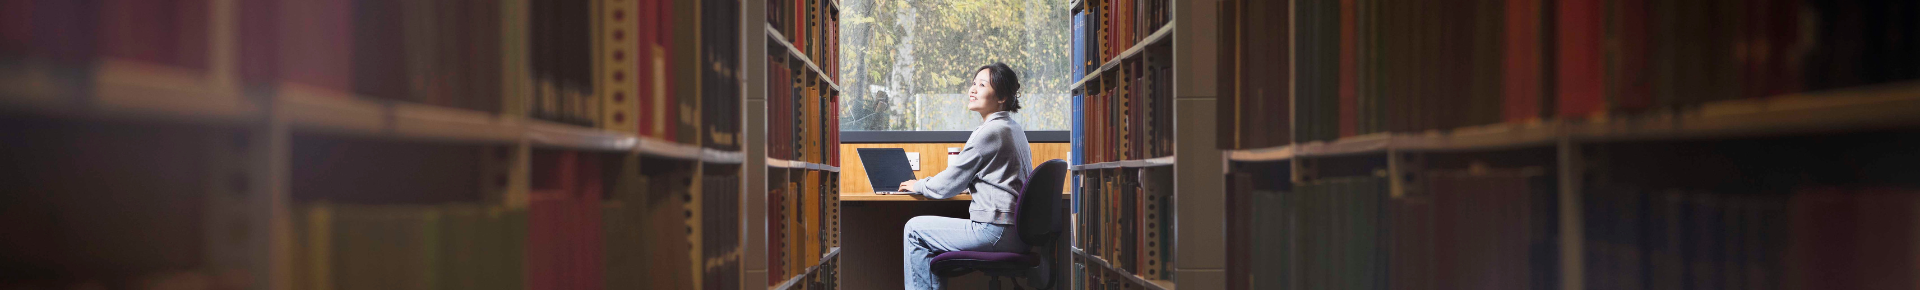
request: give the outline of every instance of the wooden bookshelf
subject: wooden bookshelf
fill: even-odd
[[[1879,230],[1825,228],[1821,220],[1851,217],[1853,209],[1817,208],[1819,203],[1872,203],[1873,198],[1899,199],[1903,211],[1920,194],[1910,182],[1912,173],[1890,173],[1869,160],[1908,160],[1920,140],[1910,137],[1920,126],[1920,82],[1907,73],[1845,73],[1853,68],[1907,69],[1912,62],[1872,57],[1834,58],[1877,51],[1849,46],[1853,39],[1749,42],[1737,49],[1797,49],[1815,53],[1778,53],[1685,66],[1666,66],[1678,50],[1704,57],[1733,53],[1725,47],[1689,51],[1691,44],[1740,42],[1738,35],[1791,35],[1794,30],[1765,27],[1821,26],[1877,7],[1804,12],[1809,6],[1701,7],[1652,4],[1623,14],[1566,8],[1580,2],[1507,1],[1502,5],[1446,6],[1358,1],[1276,3],[1228,0],[1219,32],[1234,40],[1223,42],[1219,66],[1237,74],[1218,88],[1220,117],[1221,150],[1226,188],[1226,289],[1265,289],[1294,282],[1338,288],[1487,285],[1556,289],[1608,289],[1732,279],[1748,285],[1818,288],[1837,283],[1910,283],[1867,276],[1816,282],[1795,280],[1835,269],[1787,254],[1850,244],[1851,237],[1883,235]],[[1723,245],[1770,245],[1725,254],[1760,266],[1701,265],[1712,258],[1678,252]],[[1670,29],[1706,25],[1674,12],[1686,9],[1713,15],[1768,11],[1679,36]],[[1911,251],[1913,243],[1841,246],[1860,253]],[[1863,28],[1829,28],[1822,35],[1850,35]],[[1470,13],[1505,15],[1504,20],[1450,16]],[[1841,268],[1882,268],[1862,262],[1837,261]],[[1681,277],[1670,270],[1690,264],[1689,273],[1724,273]],[[1739,273],[1738,267],[1775,269],[1765,274]],[[1301,254],[1359,249],[1332,257]],[[1326,233],[1356,241],[1325,243]],[[1893,29],[1886,35],[1913,35],[1920,30]],[[1406,272],[1447,275],[1439,281]],[[1303,250],[1273,251],[1275,243]],[[1485,232],[1528,234],[1489,237]],[[1874,259],[1870,254],[1835,259]]]
[[[1075,263],[1066,278],[1067,286],[1106,290],[1089,278],[1096,273],[1119,273],[1140,289],[1174,289],[1176,284],[1195,289],[1225,288],[1218,269],[1226,268],[1219,251],[1225,239],[1212,216],[1220,214],[1216,204],[1224,204],[1218,182],[1206,182],[1207,178],[1219,176],[1221,169],[1211,127],[1216,114],[1211,112],[1216,94],[1209,83],[1216,71],[1206,64],[1215,57],[1209,49],[1216,41],[1214,3],[1205,1],[1105,0],[1074,0],[1066,11],[1071,23],[1077,23],[1073,49],[1075,78],[1068,88],[1074,93],[1076,112],[1076,129],[1074,153],[1082,155],[1071,168],[1074,174],[1072,202],[1075,208],[1072,244]],[[1120,256],[1126,266],[1109,263],[1113,258],[1087,252],[1086,248]],[[1148,277],[1167,277],[1159,281]]]
[[[168,193],[152,212],[200,220],[187,228],[156,227],[137,232],[107,223],[65,225],[60,231],[136,238],[163,230],[206,240],[192,245],[161,244],[187,251],[155,251],[193,260],[169,265],[163,272],[83,273],[46,279],[46,287],[211,288],[295,289],[332,283],[344,288],[366,288],[311,278],[352,280],[310,268],[346,260],[325,257],[343,252],[317,241],[331,240],[318,228],[367,226],[398,215],[449,228],[456,217],[520,218],[522,231],[468,240],[463,245],[407,244],[447,251],[473,251],[472,244],[610,231],[600,227],[604,211],[654,211],[653,223],[628,228],[665,229],[640,236],[678,240],[693,247],[674,250],[593,242],[572,253],[612,254],[613,250],[672,251],[681,259],[656,259],[648,269],[672,268],[679,274],[655,281],[660,288],[691,288],[699,277],[739,275],[742,220],[730,218],[747,194],[736,189],[748,154],[717,141],[646,136],[599,122],[564,123],[531,116],[530,46],[550,44],[512,35],[528,34],[527,6],[538,1],[515,0],[496,3],[448,6],[386,6],[394,15],[358,15],[351,9],[316,13],[339,17],[337,24],[396,19],[401,10],[436,16],[438,27],[402,19],[408,65],[430,66],[439,71],[485,71],[465,63],[499,58],[498,71],[402,83],[404,94],[372,96],[347,92],[361,87],[315,87],[284,79],[246,79],[247,62],[274,62],[273,69],[352,79],[374,70],[310,71],[287,60],[307,55],[237,56],[245,51],[292,51],[241,40],[237,32],[260,16],[286,16],[306,1],[267,1],[284,11],[251,11],[259,6],[222,1],[147,11],[109,10],[115,13],[155,13],[159,16],[103,21],[122,30],[159,20],[156,29],[184,36],[137,33],[139,37],[206,41],[149,53],[206,62],[170,65],[101,53],[63,67],[5,48],[6,59],[30,59],[0,70],[0,114],[13,124],[34,126],[35,146],[57,146],[107,140],[150,147],[138,150],[112,146],[71,146],[68,155],[125,164],[101,164],[92,180],[155,187],[148,190],[95,190],[58,184],[54,187],[82,196],[145,192]],[[685,129],[727,134],[739,109],[721,84],[738,83],[722,65],[738,58],[720,53],[712,66],[674,65],[672,82],[686,84],[668,94],[687,109],[702,109],[705,117],[680,120]],[[574,257],[571,265],[593,265],[568,278],[563,287],[527,282],[537,268],[532,260],[450,262],[413,256],[380,258],[408,263],[385,269],[411,272],[428,268],[453,277],[478,265],[508,272],[490,286],[573,289],[602,283],[601,258]],[[626,198],[662,192],[603,179],[603,172],[643,167],[699,181],[675,186],[683,195],[646,205]],[[756,25],[722,32],[724,19],[700,19],[691,14],[676,18],[674,34],[763,38]],[[528,211],[552,211],[552,201],[581,195],[571,209],[594,213],[566,217],[592,226],[527,225]],[[636,12],[594,2],[578,6],[579,51],[594,51],[587,33],[600,27],[598,11],[618,16]],[[246,39],[311,40],[321,33],[273,27]],[[683,8],[719,13],[753,2],[680,1]],[[127,31],[72,31],[63,35],[130,42]],[[729,44],[709,38],[665,57],[695,59],[697,45],[724,51]],[[476,88],[422,90],[425,82],[461,83],[497,77]],[[487,254],[535,255],[528,245],[492,244]],[[103,256],[86,261],[115,270],[116,263],[155,264]],[[457,57],[427,57],[457,42],[468,47]],[[185,158],[162,163],[127,158],[132,153]],[[1,286],[41,287],[38,281],[0,281]],[[455,229],[388,226],[426,234]],[[468,279],[431,277],[457,289]],[[349,212],[368,213],[354,224],[341,223]],[[579,167],[535,165],[560,158]],[[469,24],[495,20],[494,25],[446,25],[457,17]],[[155,180],[203,180],[196,187]],[[71,161],[44,159],[37,165],[64,166]],[[158,277],[190,283],[153,286]],[[125,251],[125,245],[75,251]],[[433,43],[416,43],[417,32],[433,36]],[[73,9],[98,9],[121,4],[69,6]],[[577,94],[598,105],[603,95]],[[712,86],[706,91],[691,90],[703,81]]]
[[[828,69],[837,52],[816,52],[818,58],[794,45],[790,34],[781,33],[780,27],[795,26],[815,26],[801,42],[823,49],[837,48],[838,39],[826,39],[841,7],[838,0],[792,0],[788,1],[747,1],[743,25],[748,28],[746,81],[748,104],[745,161],[749,183],[744,198],[749,209],[741,214],[748,222],[746,259],[753,262],[747,263],[745,283],[749,289],[764,285],[771,289],[811,289],[816,286],[837,287],[840,276],[835,273],[822,273],[823,269],[836,269],[839,255],[839,167],[833,166],[836,143],[838,121],[826,121],[837,113],[836,101],[842,89]],[[768,15],[773,12],[794,13],[796,3],[812,7],[805,15]],[[825,251],[817,260],[806,256]],[[812,24],[780,23],[802,21]]]

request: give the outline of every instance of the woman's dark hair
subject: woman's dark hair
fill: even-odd
[[[1003,110],[1017,113],[1022,108],[1019,102],[1018,95],[1021,86],[1014,70],[1004,63],[997,62],[980,67],[976,72],[983,71],[988,71],[989,85],[992,87],[995,97],[1005,101],[1001,107]]]

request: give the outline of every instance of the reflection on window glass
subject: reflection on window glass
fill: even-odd
[[[1023,107],[1015,118],[1028,130],[1070,130],[1071,105],[1068,93],[1069,75],[1067,0],[842,0],[841,129],[848,131],[970,131],[980,124],[979,114],[964,109],[965,90],[978,67],[994,62],[1004,62],[1018,71],[1022,86],[1019,98]]]

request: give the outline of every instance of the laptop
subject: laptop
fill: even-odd
[[[915,178],[905,152],[900,148],[857,148],[858,154],[864,167],[875,194],[887,195],[908,194],[918,194],[913,192],[901,191],[896,191],[901,183]]]

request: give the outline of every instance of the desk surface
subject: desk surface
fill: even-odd
[[[841,201],[971,201],[971,194],[962,194],[949,199],[933,199],[918,195],[880,195],[869,192],[842,192],[839,197]],[[1071,194],[1062,194],[1062,199],[1071,199]]]
[[[881,195],[870,192],[842,192],[840,195],[840,201],[971,201],[971,194],[962,194],[949,199],[933,199],[925,197],[921,195]]]

